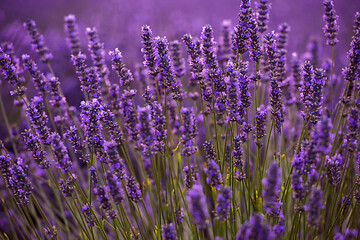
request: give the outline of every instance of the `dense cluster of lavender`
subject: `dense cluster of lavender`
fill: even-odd
[[[126,66],[121,49],[107,50],[96,28],[87,28],[88,50],[81,45],[77,21],[74,15],[65,16],[65,32],[68,42],[69,61],[73,64],[73,81],[79,81],[83,100],[79,106],[71,106],[61,90],[61,81],[52,67],[54,58],[35,22],[28,19],[24,24],[37,58],[18,53],[11,42],[2,42],[0,47],[1,86],[10,85],[13,102],[5,104],[0,96],[1,115],[8,134],[0,140],[1,201],[0,214],[7,227],[1,231],[0,239],[245,239],[360,239],[360,137],[360,82],[360,12],[356,13],[353,28],[353,36],[347,52],[347,64],[340,73],[335,73],[334,54],[341,54],[337,49],[339,29],[334,5],[331,0],[324,0],[324,39],[313,41],[309,51],[304,53],[288,53],[287,46],[290,26],[285,22],[274,31],[268,28],[271,5],[268,0],[258,0],[253,6],[249,0],[241,0],[238,22],[223,21],[221,37],[215,38],[211,25],[205,25],[198,37],[186,34],[181,39],[173,40],[153,35],[151,27],[145,24],[141,30],[143,64],[137,66],[134,73]],[[6,113],[9,108],[14,109],[19,115],[15,118]],[[325,54],[319,55],[319,45],[327,45]],[[113,69],[116,80],[109,75]]]

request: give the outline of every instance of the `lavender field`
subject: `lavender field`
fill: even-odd
[[[360,134],[360,3],[355,0],[294,1],[272,0],[206,1],[202,0],[166,1],[85,0],[33,1],[3,0],[0,4],[0,213],[0,239],[145,239],[184,240],[188,239],[225,240],[317,239],[360,240]]]

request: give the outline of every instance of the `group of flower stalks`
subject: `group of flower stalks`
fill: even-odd
[[[40,60],[36,62],[27,54],[18,55],[10,42],[1,43],[0,58],[1,78],[11,84],[12,105],[21,115],[14,120],[7,115],[3,101],[0,102],[2,119],[9,135],[2,137],[0,148],[1,192],[1,215],[6,218],[8,228],[1,233],[0,239],[238,239],[360,239],[360,143],[360,100],[359,96],[360,52],[360,14],[356,13],[353,28],[353,36],[347,53],[348,63],[339,74],[334,73],[334,55],[337,51],[338,18],[331,0],[324,1],[324,40],[312,42],[309,52],[301,54],[287,52],[287,41],[290,28],[285,22],[275,31],[268,30],[270,3],[266,0],[258,0],[253,10],[249,0],[242,0],[238,21],[233,27],[229,21],[223,21],[221,36],[216,44],[211,25],[204,26],[198,39],[187,33],[181,40],[170,41],[165,37],[154,37],[150,27],[145,25],[141,29],[143,64],[133,73],[125,66],[121,51],[116,48],[107,54],[95,28],[87,28],[88,51],[80,45],[78,26],[74,15],[65,16],[65,30],[69,45],[68,53],[73,65],[73,81],[79,81],[84,99],[79,106],[70,106],[61,89],[61,81],[51,67],[53,57],[34,21],[28,19],[23,26],[32,38],[31,43]],[[326,43],[325,54],[320,55],[318,49],[322,42]],[[117,80],[110,78],[109,59]],[[32,79],[35,91],[29,91],[28,79]],[[334,82],[339,94],[335,99]]]

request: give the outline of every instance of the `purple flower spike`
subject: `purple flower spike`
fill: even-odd
[[[211,159],[207,161],[207,167],[205,170],[205,174],[207,175],[206,182],[212,187],[213,187],[218,190],[220,187],[222,183],[222,178],[220,170],[218,165],[216,161]]]
[[[263,33],[264,32],[268,29],[269,13],[270,8],[271,10],[271,2],[270,4],[268,0],[258,0],[260,1],[255,3],[256,5],[257,10],[256,13],[257,21],[259,28],[259,32]]]
[[[134,177],[130,175],[129,175],[126,182],[128,195],[130,200],[136,203],[140,202],[142,199],[142,194],[141,190],[138,185],[135,181]]]
[[[240,8],[239,18],[238,25],[235,26],[234,31],[233,45],[236,52],[240,54],[241,54],[245,53],[248,49],[249,33],[250,25],[250,21],[253,12],[250,5],[250,0],[242,0],[242,2]]]
[[[45,44],[43,35],[39,33],[34,20],[26,20],[24,24],[24,28],[28,31],[32,39],[31,42],[32,46],[40,56],[43,63],[48,64],[53,58],[53,56]]]
[[[177,239],[176,235],[176,231],[174,231],[174,227],[172,223],[168,223],[170,224],[162,225],[162,236],[164,239],[165,240],[175,240]]]
[[[71,14],[68,15],[64,17],[64,19],[65,24],[64,27],[65,32],[67,35],[68,44],[71,50],[71,54],[73,55],[77,55],[80,51],[80,40],[79,35],[78,26],[76,22],[76,18],[75,15]]]
[[[215,47],[215,42],[214,40],[212,27],[209,25],[207,25],[203,27],[201,35],[202,49],[201,48],[204,58],[205,64],[205,68],[207,75],[208,81],[214,84],[213,89],[215,90],[213,91],[221,92],[225,91],[225,84],[220,70],[217,61],[217,59],[214,47]]]
[[[45,94],[47,87],[47,81],[43,73],[40,72],[36,63],[31,59],[29,55],[25,54],[22,55],[22,60],[24,61],[24,65],[27,70],[28,70],[32,77],[33,82],[40,95],[43,94]]]
[[[330,157],[327,155],[325,159],[325,164],[327,167],[327,177],[331,185],[336,186],[340,183],[341,179],[341,172],[342,158],[340,154],[336,154],[335,156],[331,157]]]
[[[262,181],[262,183],[264,187],[264,189],[262,193],[264,201],[263,204],[264,211],[270,215],[272,217],[277,217],[279,216],[281,203],[279,199],[280,189],[280,170],[276,162],[273,162],[267,171],[267,176]]]
[[[332,0],[324,0],[324,4],[325,12],[323,17],[325,22],[325,25],[323,29],[325,35],[327,39],[327,45],[333,46],[337,44],[338,43],[338,39],[336,37],[338,33],[339,29],[339,27],[337,23],[338,17],[334,9],[334,4]]]
[[[26,145],[28,150],[30,150],[32,153],[33,158],[39,165],[41,169],[45,169],[49,168],[50,164],[50,163],[46,158],[47,152],[42,150],[38,137],[33,135],[31,131],[32,130],[27,129],[26,128],[22,134]]]
[[[53,151],[55,158],[55,159],[57,162],[58,167],[62,169],[64,172],[68,172],[72,171],[72,163],[68,155],[68,152],[59,134],[55,133],[54,133],[50,135],[51,143],[51,145],[54,151]]]
[[[158,62],[160,73],[161,77],[162,75],[161,87],[165,89],[169,88],[172,93],[172,98],[176,101],[182,101],[183,98],[181,90],[181,83],[175,78],[175,74],[172,63],[170,57],[170,55],[168,47],[168,42],[165,36],[164,38],[157,37],[155,40],[157,50],[158,54]]]
[[[229,212],[231,208],[231,204],[232,192],[230,188],[228,187],[222,187],[216,199],[216,211],[217,217],[219,220],[220,221],[226,221],[227,217],[228,219]]]
[[[250,218],[250,220],[249,220],[242,225],[241,226],[239,231],[237,235],[236,236],[236,240],[254,240],[258,239],[267,240],[274,240],[277,238],[276,237],[270,226],[266,223],[265,222],[263,215],[257,214],[259,213],[254,213]]]
[[[119,78],[120,82],[120,86],[129,86],[132,81],[133,83],[134,79],[132,73],[128,70],[123,62],[122,54],[121,53],[117,47],[114,51],[110,51],[109,53],[110,57],[111,55],[112,67],[116,72]]]
[[[309,212],[308,218],[307,221],[309,226],[312,227],[318,226],[318,225],[320,222],[320,211],[323,207],[322,202],[322,191],[314,186],[312,189],[312,195],[307,206],[306,207]]]
[[[197,149],[193,144],[193,140],[196,138],[197,134],[197,127],[195,117],[192,108],[187,108],[183,107],[182,106],[181,111],[183,122],[183,126],[180,127],[181,137],[181,141],[183,145],[184,149],[183,148],[182,155],[185,156],[189,156],[193,155],[196,151]]]
[[[48,126],[46,125],[48,121],[48,119],[44,109],[44,105],[43,98],[38,96],[35,96],[32,100],[27,110],[26,109],[27,115],[31,123],[36,130],[37,135],[39,136],[42,143],[45,144],[50,144],[49,138],[50,130]]]
[[[22,86],[22,84],[19,76],[17,67],[15,63],[10,56],[4,52],[2,48],[0,48],[0,68],[6,80],[14,87],[14,91],[10,91],[11,95],[20,96],[24,95],[26,91],[26,87]]]
[[[153,40],[152,31],[150,27],[151,26],[145,25],[142,28],[142,34],[141,38],[142,38],[143,47],[141,50],[144,56],[144,60],[143,65],[147,68],[152,79],[154,79],[158,75],[158,71],[156,67],[156,66],[155,45]]]
[[[28,166],[24,164],[23,160],[19,157],[13,164],[8,155],[0,155],[0,169],[5,181],[6,185],[12,192],[17,202],[22,205],[26,205],[29,201],[28,197],[31,193],[33,188],[29,180],[28,171]]]
[[[191,214],[193,221],[197,226],[200,229],[206,229],[208,225],[209,212],[208,212],[207,208],[206,199],[201,185],[195,184],[188,192],[187,199],[189,211],[190,215]]]

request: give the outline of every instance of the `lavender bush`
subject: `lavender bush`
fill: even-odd
[[[1,86],[0,105],[2,119],[0,141],[0,199],[0,239],[7,239],[319,239],[360,239],[360,136],[360,82],[360,12],[354,15],[352,37],[345,52],[338,48],[342,34],[334,1],[323,1],[323,39],[310,39],[307,50],[291,53],[292,26],[284,22],[275,29],[270,28],[272,3],[266,0],[241,0],[238,21],[223,20],[219,37],[208,23],[195,34],[188,33],[174,37],[156,36],[148,24],[139,29],[142,56],[128,61],[120,45],[110,49],[104,44],[101,28],[89,27],[83,33],[74,14],[64,16],[64,32],[61,37],[69,45],[63,51],[67,54],[63,69],[58,69],[59,60],[34,20],[26,20],[23,26],[33,50],[19,49],[10,41],[1,42],[0,49]],[[65,70],[80,87],[69,94],[62,89],[70,82],[61,78]],[[343,66],[335,61],[346,57]],[[82,41],[87,38],[87,47]]]

